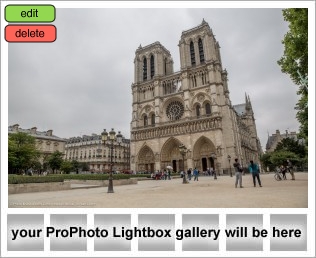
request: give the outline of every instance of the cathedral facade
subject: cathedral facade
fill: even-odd
[[[218,173],[228,173],[236,157],[246,166],[250,159],[257,161],[261,148],[257,135],[254,115],[249,96],[245,95],[245,103],[233,106],[230,99],[228,86],[227,72],[222,66],[220,48],[208,23],[203,20],[199,26],[182,32],[179,44],[181,68],[179,72],[174,72],[172,55],[159,41],[144,47],[140,46],[135,52],[134,67],[134,82],[131,87],[133,96],[131,130],[131,170],[153,172],[157,170],[163,170],[170,166],[177,172],[197,167],[201,171],[205,171],[212,166]],[[186,152],[180,152],[179,145],[184,145]]]

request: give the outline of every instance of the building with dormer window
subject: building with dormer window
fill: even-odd
[[[84,135],[80,137],[72,137],[67,140],[65,147],[65,159],[70,161],[75,160],[81,163],[87,163],[89,167],[89,172],[100,173],[110,172],[111,162],[111,154],[110,156],[111,143],[107,142],[105,145],[102,143],[101,134],[93,134],[91,135]],[[113,165],[113,170],[121,172],[130,172],[130,140],[123,137],[122,142],[118,143],[115,139],[113,146],[114,145],[112,157]]]
[[[29,129],[24,129],[19,127],[19,123],[14,125],[8,127],[8,134],[11,135],[9,134],[20,132],[28,134],[32,136],[36,139],[36,146],[37,150],[39,150],[41,154],[40,161],[42,165],[46,159],[47,160],[48,156],[57,151],[64,153],[66,140],[57,136],[53,134],[53,130],[42,131],[38,131],[36,126]]]

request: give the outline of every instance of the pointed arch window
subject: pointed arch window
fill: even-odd
[[[190,50],[191,64],[193,66],[195,66],[196,62],[195,60],[195,56],[194,45],[192,41],[190,43]]]
[[[151,117],[151,124],[154,125],[155,125],[155,114],[152,114]]]
[[[148,124],[148,118],[146,114],[144,117],[144,126],[147,126]]]
[[[210,115],[211,113],[211,107],[209,103],[206,103],[205,108],[206,115]]]
[[[196,107],[196,116],[199,117],[200,115],[200,107],[198,104]]]
[[[155,56],[151,55],[150,62],[150,68],[151,80],[154,76],[155,72],[154,69],[155,71],[154,62],[154,57]]]
[[[204,63],[205,59],[204,58],[204,53],[203,44],[201,38],[199,38],[198,43],[199,51],[200,63]]]
[[[146,57],[144,57],[143,62],[143,80],[147,80],[147,61]]]

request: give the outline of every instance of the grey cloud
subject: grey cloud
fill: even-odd
[[[221,46],[222,63],[228,72],[230,95],[234,105],[244,102],[245,91],[250,96],[256,117],[257,128],[262,145],[265,146],[267,139],[267,131],[273,132],[277,129],[283,130],[298,130],[294,107],[298,99],[296,95],[297,88],[286,75],[282,74],[280,68],[275,62],[283,55],[282,39],[287,30],[287,23],[284,22],[281,9],[208,9],[204,8],[190,9],[173,8],[143,9],[81,9],[57,9],[55,24],[57,31],[57,39],[55,43],[35,44],[9,44],[9,115],[9,124],[19,123],[25,129],[36,125],[39,130],[53,129],[55,134],[60,137],[69,137],[101,132],[103,128],[121,130],[124,136],[129,138],[132,107],[131,85],[134,79],[134,54],[139,45],[145,46],[159,40],[170,52],[174,60],[174,70],[178,71],[180,67],[178,44],[183,30],[187,30],[200,24],[203,18],[208,22]]]

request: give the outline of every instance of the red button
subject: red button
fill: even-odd
[[[7,25],[5,28],[5,40],[9,42],[54,42],[56,39],[56,27],[53,25]]]

